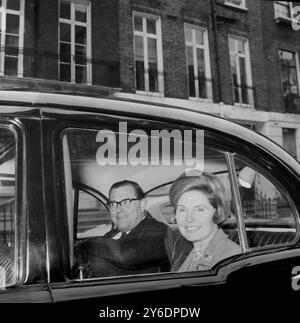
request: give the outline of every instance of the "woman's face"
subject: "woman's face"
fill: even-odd
[[[188,240],[193,242],[205,240],[207,238],[216,230],[217,226],[213,221],[213,216],[216,210],[210,203],[206,195],[200,191],[193,190],[184,193],[179,200],[177,205],[176,214],[176,218],[179,230],[184,237]]]

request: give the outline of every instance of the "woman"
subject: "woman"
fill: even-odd
[[[174,182],[170,189],[170,200],[176,212],[176,218],[178,226],[180,232],[185,238],[193,243],[193,248],[178,270],[180,271],[208,270],[221,260],[242,252],[241,247],[229,239],[220,226],[228,217],[229,211],[225,204],[224,188],[222,184],[215,175],[208,173],[203,173],[198,176],[181,176]]]

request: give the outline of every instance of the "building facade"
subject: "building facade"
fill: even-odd
[[[300,34],[297,8],[300,4],[280,1],[239,0],[1,0],[0,5],[0,24],[1,43],[0,62],[0,88],[28,88],[45,90],[77,92],[91,95],[110,94],[121,97],[182,106],[232,119],[264,134],[283,146],[295,157],[300,158],[300,70],[299,66]]]

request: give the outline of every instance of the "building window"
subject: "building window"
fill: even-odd
[[[226,5],[230,5],[236,7],[242,8],[246,8],[245,3],[247,1],[243,0],[225,0],[225,3]]]
[[[275,18],[284,18],[289,20],[292,19],[293,15],[293,7],[291,2],[285,1],[276,1],[274,4],[274,12]]]
[[[59,62],[60,80],[66,82],[86,84],[90,85],[92,80],[91,69],[91,25],[90,2],[83,0],[78,0],[74,1],[70,0],[60,0],[59,23],[59,52],[60,58]]]
[[[282,128],[283,142],[283,148],[288,152],[295,158],[297,158],[296,138],[296,129],[288,128]]]
[[[210,63],[207,30],[196,26],[185,24],[185,32],[186,52],[188,69],[189,97],[203,98],[212,99],[212,85]]]
[[[249,45],[247,39],[243,39],[238,37],[234,37],[230,36],[229,39],[230,61],[232,78],[233,86],[234,98],[234,102],[238,104],[254,105],[254,90],[252,86],[252,82],[250,62]]]
[[[24,4],[25,0],[2,0],[0,3],[0,42],[1,46],[0,57],[0,75],[23,76],[23,52],[19,49],[23,48],[24,36]]]
[[[279,56],[281,72],[282,85],[284,98],[285,109],[289,112],[293,112],[297,111],[300,107],[299,94],[299,83],[298,64],[296,54],[292,52],[283,50],[279,50]]]
[[[136,90],[139,91],[157,93],[164,94],[164,88],[163,64],[162,53],[161,30],[160,17],[138,13],[134,13],[133,19],[134,29],[134,47],[135,61],[136,83]]]

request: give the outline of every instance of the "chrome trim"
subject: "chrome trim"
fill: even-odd
[[[229,172],[229,176],[231,187],[233,191],[233,198],[235,210],[236,211],[237,221],[238,232],[240,244],[244,253],[250,251],[247,238],[244,222],[242,205],[240,197],[238,185],[237,178],[235,170],[235,165],[234,161],[233,154],[228,152],[225,152],[225,156],[228,164]]]

